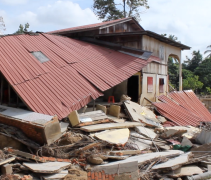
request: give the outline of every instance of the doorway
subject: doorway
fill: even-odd
[[[127,95],[132,98],[130,99],[135,102],[138,102],[139,94],[139,76],[137,75],[135,75],[133,76],[128,79],[127,90]]]

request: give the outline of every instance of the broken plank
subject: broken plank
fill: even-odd
[[[140,150],[122,150],[118,151],[112,151],[111,150],[110,155],[135,155],[140,154],[143,152]]]
[[[95,133],[94,135],[96,138],[106,142],[110,144],[114,144],[119,146],[120,145],[125,145],[123,144],[127,143],[129,136],[130,132],[128,128],[125,128],[123,129],[107,130],[99,133]]]
[[[177,169],[178,168],[184,164],[186,164],[189,160],[191,158],[192,154],[191,152],[187,153],[186,153],[179,156],[175,158],[170,159],[167,161],[163,163],[156,165],[152,167],[153,170],[160,169],[168,169],[166,168],[173,170]]]
[[[23,165],[27,167],[32,171],[38,173],[57,173],[71,166],[71,163],[65,162],[48,162],[46,163],[39,163],[41,164],[35,163],[23,163]]]
[[[80,129],[87,132],[93,132],[105,130],[114,129],[129,128],[131,128],[137,126],[143,126],[143,124],[138,122],[127,122],[123,123],[112,123],[100,124],[88,126],[81,127]]]

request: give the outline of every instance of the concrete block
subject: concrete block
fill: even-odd
[[[98,104],[96,106],[96,110],[101,110],[106,114],[107,114],[107,110],[106,106],[105,106]]]
[[[6,164],[2,166],[1,167],[1,171],[3,175],[6,175],[14,173],[13,172],[12,168],[12,164]]]
[[[119,118],[119,114],[120,114],[121,107],[117,105],[111,105],[109,109],[109,115]]]
[[[72,111],[68,116],[70,122],[73,127],[79,124],[80,122],[79,116],[77,112],[78,111]]]

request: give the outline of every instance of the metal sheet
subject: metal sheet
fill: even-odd
[[[67,116],[71,111],[80,109],[92,100],[102,95],[102,92],[124,81],[147,65],[150,61],[134,57],[106,48],[69,38],[55,35],[45,34],[41,34],[29,35],[25,34],[23,35],[5,36],[0,38],[0,70],[10,84],[31,110],[42,114],[57,115],[61,119]],[[31,52],[41,51],[49,60],[48,62],[40,63],[31,53]]]
[[[168,96],[162,95],[158,97],[158,99],[163,102],[153,103],[153,104],[161,114],[172,121],[178,125],[186,126],[187,125],[191,125],[195,126],[199,125],[200,121],[207,121],[211,122],[211,115],[204,105],[201,102],[197,97],[192,90],[187,90],[189,91],[175,91],[168,94]]]

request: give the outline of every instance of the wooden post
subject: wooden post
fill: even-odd
[[[11,104],[11,88],[9,82],[8,84],[8,106],[12,105]]]
[[[181,60],[182,56],[181,55],[179,60],[178,58],[179,64],[179,91],[182,91],[182,64]]]

